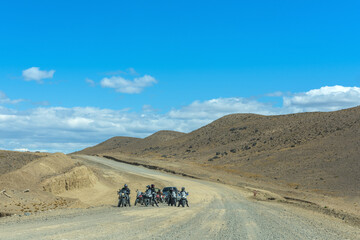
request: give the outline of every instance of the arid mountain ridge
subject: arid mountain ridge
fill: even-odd
[[[360,107],[347,109],[333,112],[317,112],[270,116],[266,116],[251,114],[232,114],[221,118],[205,126],[187,134],[169,131],[160,131],[144,139],[124,137],[114,137],[98,145],[83,150],[77,153],[93,155],[106,155],[136,159],[145,159],[156,164],[185,166],[189,165],[212,170],[216,173],[221,172],[237,177],[288,184],[295,189],[301,189],[339,196],[360,196],[360,190],[360,163],[359,159],[360,151]]]

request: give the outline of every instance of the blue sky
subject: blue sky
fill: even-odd
[[[226,114],[249,112],[261,114],[282,114],[309,111],[329,111],[360,105],[360,24],[360,1],[147,1],[11,1],[0,3],[0,132],[4,136],[0,142],[0,149],[22,149],[70,152],[97,143],[115,135],[143,137],[162,129],[167,129],[189,132]]]

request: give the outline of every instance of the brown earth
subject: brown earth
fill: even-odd
[[[47,153],[40,153],[26,152],[22,152],[8,151],[0,150],[0,175],[9,172],[13,171],[22,167],[28,163],[38,158],[43,157],[47,155]]]
[[[132,189],[131,198],[134,199],[136,195],[136,189],[144,190],[146,185],[154,183],[159,187],[165,187],[157,180],[151,179],[147,177],[135,176],[132,174],[114,172],[111,168],[99,167],[93,164],[86,164],[80,159],[74,158],[61,153],[50,154],[26,153],[22,153],[6,151],[7,158],[0,159],[1,166],[10,166],[6,169],[2,170],[7,173],[0,175],[0,217],[15,214],[28,214],[58,209],[79,207],[83,208],[104,205],[115,205],[117,202],[117,190],[126,183],[131,183]],[[12,159],[16,164],[16,171],[14,165],[8,164]]]
[[[136,152],[141,144],[141,148],[145,148],[152,149],[163,142],[175,139],[186,134],[180,132],[163,130],[153,134],[143,139],[139,138],[127,137],[114,137],[99,144],[93,147],[87,148],[81,151],[76,152],[73,154],[82,154],[93,155],[97,154],[101,152],[109,152],[116,151],[114,152],[123,151],[128,151],[126,152],[132,151]]]
[[[188,198],[190,207],[170,207],[165,204],[159,204],[159,207],[147,207],[139,205],[129,208],[117,208],[112,204],[107,204],[95,208],[83,209],[60,209],[39,214],[23,217],[14,216],[0,219],[0,239],[27,239],[133,239],[322,239],[326,240],[351,239],[359,239],[360,233],[359,225],[346,216],[336,218],[296,207],[279,203],[281,197],[270,192],[262,191],[254,197],[252,192],[243,188],[201,180],[183,177],[173,174],[169,174],[145,168],[121,163],[96,156],[78,155],[73,157],[81,159],[86,166],[101,168],[106,172],[110,171],[118,175],[132,175],[133,178],[129,185],[134,190],[133,184],[138,183],[145,177],[149,179],[154,179],[168,186],[185,186],[189,194]],[[84,193],[77,191],[78,195],[85,197],[87,192],[90,199],[93,194],[93,188],[83,188]],[[99,191],[107,190],[102,186]],[[277,199],[269,202],[269,198]],[[70,194],[75,191],[65,191]]]
[[[354,108],[332,112],[320,112],[295,114],[275,116],[265,116],[250,114],[232,114],[219,119],[199,129],[187,134],[174,134],[172,138],[158,138],[163,135],[167,136],[169,132],[160,132],[143,139],[138,139],[128,144],[122,144],[111,139],[94,147],[83,150],[77,153],[83,154],[108,156],[134,163],[156,166],[176,172],[235,185],[246,185],[270,190],[292,198],[317,202],[320,206],[337,208],[359,214],[360,194],[360,106]],[[156,141],[150,141],[156,137]]]

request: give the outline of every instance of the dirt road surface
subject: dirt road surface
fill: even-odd
[[[346,224],[341,220],[291,206],[270,202],[258,201],[250,198],[250,193],[244,190],[216,183],[173,175],[144,168],[125,164],[93,156],[80,156],[86,164],[112,168],[120,174],[125,172],[140,176],[145,176],[162,182],[166,185],[179,187],[184,186],[189,193],[189,208],[161,206],[159,208],[139,206],[128,208],[116,208],[116,196],[108,196],[114,198],[114,204],[85,209],[75,209],[57,210],[29,216],[15,216],[0,219],[0,239],[131,239],[267,239],[356,239],[360,239],[360,229]]]

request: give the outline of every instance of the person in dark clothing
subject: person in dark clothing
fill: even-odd
[[[167,195],[168,201],[167,199],[168,203],[168,206],[175,206],[176,208],[176,203],[177,199],[176,192],[173,188],[170,188],[168,196]]]
[[[188,192],[185,191],[185,187],[182,187],[181,192],[179,194],[181,199],[178,204],[178,208],[180,205],[181,200],[185,200],[187,207],[189,207],[187,198]]]
[[[131,206],[130,201],[130,194],[131,190],[129,188],[127,184],[125,184],[123,188],[119,191],[119,193],[124,192],[127,198],[127,199],[129,206]]]
[[[150,190],[151,188],[152,198],[155,203],[157,207],[159,207],[157,202],[156,199],[156,195],[157,193],[155,189],[155,185],[153,184],[151,184],[151,186]]]

